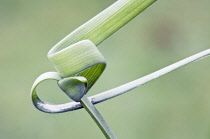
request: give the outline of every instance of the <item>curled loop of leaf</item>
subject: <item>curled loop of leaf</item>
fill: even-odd
[[[60,88],[70,97],[75,101],[80,101],[80,100],[94,84],[100,76],[104,70],[106,66],[106,64],[105,60],[103,56],[92,42],[88,40],[83,40],[57,52],[48,55],[48,57],[58,72],[49,72],[45,73],[38,77],[36,81],[35,81],[31,91],[32,93],[32,100],[34,104],[39,110],[50,113],[63,112],[66,110],[63,107],[66,104],[54,104],[46,102],[40,99],[36,93],[36,88],[42,81],[52,79],[57,81]],[[62,105],[62,111],[60,109]]]

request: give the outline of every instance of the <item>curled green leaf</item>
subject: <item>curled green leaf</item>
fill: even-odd
[[[85,95],[89,89],[93,86],[104,70],[106,66],[105,60],[103,56],[96,47],[99,44],[130,21],[157,0],[119,0],[113,4],[109,7],[87,22],[77,29],[68,35],[51,49],[48,53],[48,57],[51,62],[59,74],[55,73],[46,73],[40,76],[35,82],[33,86],[31,91],[32,96],[32,100],[35,106],[39,109],[43,111],[52,113],[68,111],[65,104],[58,104],[58,105],[45,102],[40,99],[39,98],[36,93],[36,88],[39,83],[45,80],[50,79],[56,79],[60,88],[72,99],[77,102],[79,101],[88,112],[97,124],[106,137],[106,138],[115,139],[116,137],[100,114],[94,106]],[[49,74],[49,77],[44,77]]]
[[[99,51],[95,45],[89,40],[85,40],[78,42],[62,50],[52,54],[48,55],[48,57],[56,69],[60,74],[63,78],[69,77],[82,76],[86,78],[88,82],[87,90],[89,90],[96,81],[100,76],[104,70],[106,66],[105,58],[103,56]]]

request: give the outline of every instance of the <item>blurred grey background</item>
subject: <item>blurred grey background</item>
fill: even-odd
[[[29,96],[30,89],[35,79],[41,74],[48,71],[55,71],[46,56],[50,48],[69,33],[107,7],[115,1],[113,0],[15,0],[0,0],[0,46],[1,80],[0,89],[1,93],[0,102],[0,139],[70,139],[97,139],[104,138],[104,136],[84,109],[72,112],[57,114],[48,114],[40,112],[33,106]],[[184,58],[209,48],[210,44],[210,0],[159,0],[136,18],[112,36],[106,40],[98,47],[104,55],[108,64],[107,68],[99,80],[90,91],[88,95],[93,95],[128,82],[148,74]],[[100,104],[96,105],[99,110],[119,139],[210,139],[210,88],[209,84],[210,80],[210,59],[208,58],[182,68],[136,89],[126,94]],[[38,87],[39,94],[43,99],[51,102],[60,103],[72,101],[60,91],[55,82],[50,81],[42,84]]]

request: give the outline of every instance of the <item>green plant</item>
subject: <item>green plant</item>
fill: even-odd
[[[48,57],[58,72],[49,72],[45,73],[38,77],[34,84],[32,88],[31,93],[32,100],[34,104],[39,110],[49,113],[57,113],[74,110],[84,107],[92,117],[98,125],[104,134],[108,138],[116,138],[102,117],[92,104],[98,103],[114,97],[124,93],[132,89],[150,81],[189,63],[209,55],[210,53],[210,49],[183,60],[144,77],[131,82],[126,84],[91,97],[88,99],[85,95],[101,75],[106,66],[105,60],[103,56],[96,47],[98,45],[103,41],[110,36],[119,29],[156,1],[157,0],[118,0],[118,1],[77,29],[68,35],[51,49],[48,54]],[[38,84],[47,79],[52,79],[57,80],[59,87],[71,98],[76,102],[69,103],[65,104],[53,104],[42,101],[36,94],[36,88]]]

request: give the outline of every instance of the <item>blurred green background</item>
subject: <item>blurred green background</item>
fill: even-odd
[[[30,89],[35,79],[41,74],[48,71],[55,71],[46,56],[51,47],[69,33],[114,2],[114,0],[13,0],[0,0],[0,47],[1,79],[0,89],[1,93],[0,102],[0,139],[96,139],[104,138],[104,136],[84,109],[72,112],[57,114],[48,114],[40,112],[33,106],[29,96]],[[159,0],[135,19],[104,42],[98,47],[104,55],[108,64],[107,68],[99,80],[91,90],[88,95],[93,95],[141,77],[182,59],[209,48],[210,44],[210,0]],[[136,89],[126,94],[100,104],[96,105],[97,107],[119,139],[210,139],[210,72],[210,59],[208,58],[192,64],[191,64]],[[40,91],[39,95],[45,100],[57,103],[69,102],[70,101],[58,88],[55,82],[49,81],[41,85],[38,89]]]

